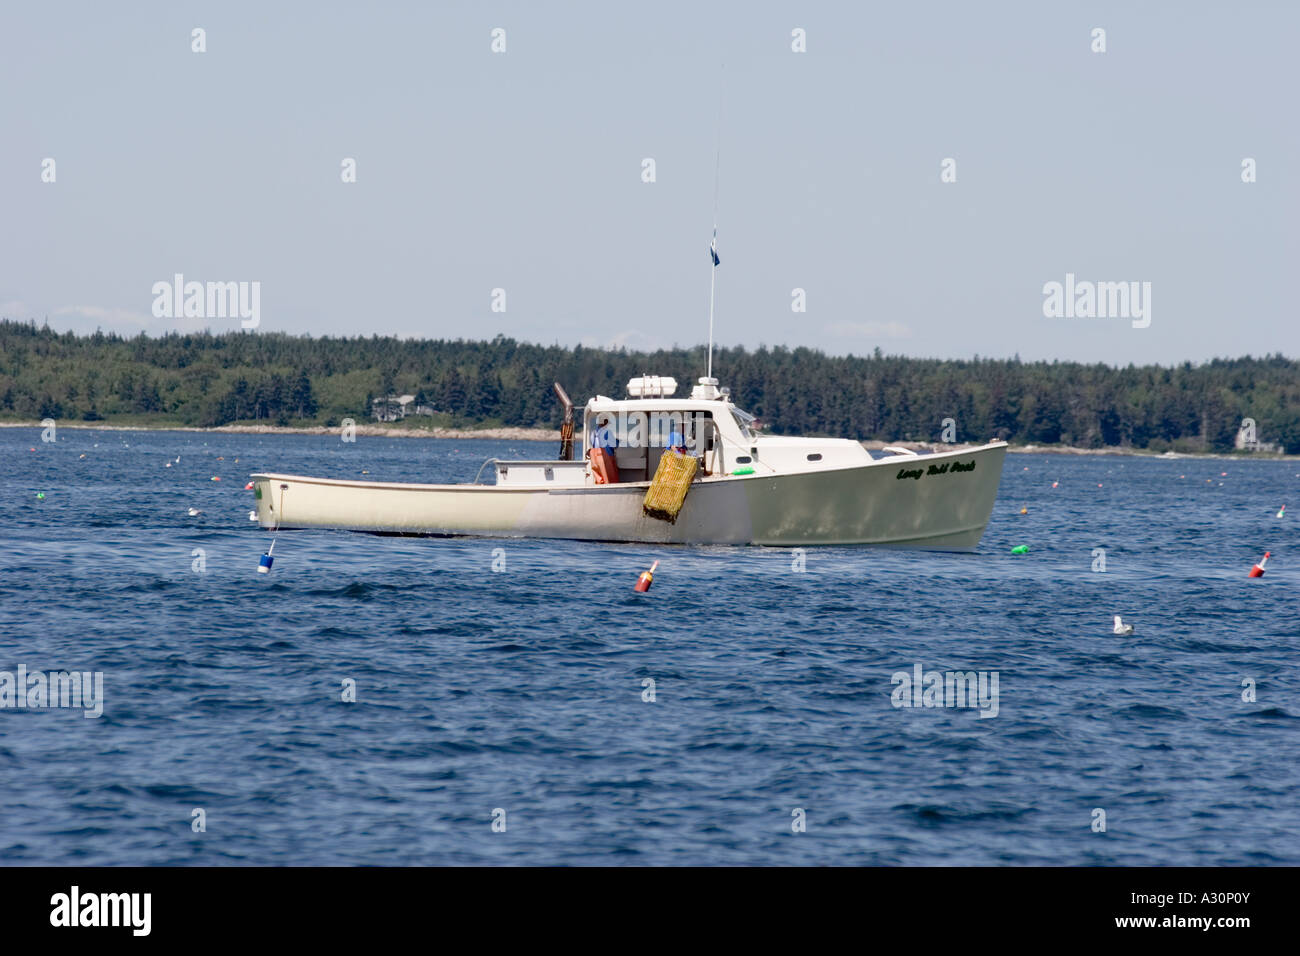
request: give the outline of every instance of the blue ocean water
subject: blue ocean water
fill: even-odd
[[[247,475],[258,470],[395,480],[470,481],[485,457],[551,457],[552,446],[505,442],[103,431],[63,429],[47,444],[37,429],[0,429],[0,671],[102,671],[103,716],[90,720],[74,709],[0,709],[0,860],[8,864],[1300,864],[1300,689],[1295,518],[1275,516],[1300,488],[1299,463],[1009,454],[994,516],[977,555],[811,548],[801,573],[790,550],[627,546],[517,540],[411,539],[316,531],[279,534],[272,574],[255,573],[270,537],[248,521]],[[966,708],[895,708],[893,674],[922,670],[998,672],[998,716]],[[650,593],[632,592],[637,574],[660,559]],[[1262,580],[1246,574],[1266,549],[1274,554]],[[1136,625],[1131,637],[1112,635],[1114,613]]]

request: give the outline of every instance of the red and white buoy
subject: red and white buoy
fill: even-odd
[[[1249,573],[1249,577],[1255,578],[1264,576],[1266,563],[1270,556],[1271,552],[1266,551],[1264,555],[1259,562],[1252,567]]]
[[[655,560],[650,569],[641,573],[633,589],[638,592],[647,592],[652,584],[653,574],[658,565],[659,561]]]

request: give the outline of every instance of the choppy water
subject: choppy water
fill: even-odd
[[[1295,602],[1300,475],[1297,463],[1009,455],[992,524],[977,555],[813,548],[801,574],[786,550],[593,545],[563,542],[406,539],[314,531],[280,534],[271,575],[254,573],[269,537],[247,521],[246,475],[258,470],[402,480],[470,480],[485,457],[549,457],[553,448],[516,443],[226,435],[62,430],[51,445],[34,429],[0,429],[0,671],[81,669],[104,672],[104,716],[88,720],[75,710],[0,709],[0,859],[9,864],[598,864],[1300,864],[1300,710]],[[982,720],[972,709],[894,708],[891,675],[921,668],[999,673],[998,716]],[[649,595],[630,587],[654,557],[662,561]],[[1266,548],[1274,553],[1263,580],[1245,574]],[[1115,612],[1137,625],[1130,638],[1110,633]],[[1093,572],[1094,548],[1105,548],[1106,573]],[[1094,807],[1106,811],[1106,832],[1093,832]],[[1242,701],[1244,678],[1255,680],[1256,702]],[[806,833],[791,831],[796,807],[806,814]],[[355,681],[357,702],[342,701],[344,680]],[[207,832],[193,832],[194,809],[203,808]],[[492,831],[495,809],[505,810],[506,832]],[[1292,498],[1298,517],[1274,516]]]

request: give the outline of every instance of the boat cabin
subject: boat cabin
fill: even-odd
[[[707,481],[861,465],[873,459],[860,443],[845,439],[784,437],[760,434],[755,418],[732,404],[728,388],[719,388],[716,378],[700,378],[688,398],[675,398],[677,383],[673,378],[647,375],[629,380],[627,398],[615,399],[600,394],[589,400],[583,410],[581,447],[575,448],[575,461],[497,461],[497,484],[573,487],[598,484],[588,460],[590,450],[598,444],[612,452],[620,484],[650,481],[671,442],[699,460],[698,480]]]

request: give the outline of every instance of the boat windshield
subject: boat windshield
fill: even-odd
[[[757,437],[755,425],[757,420],[754,416],[740,409],[733,406],[731,410],[743,436],[748,441],[753,441]]]

